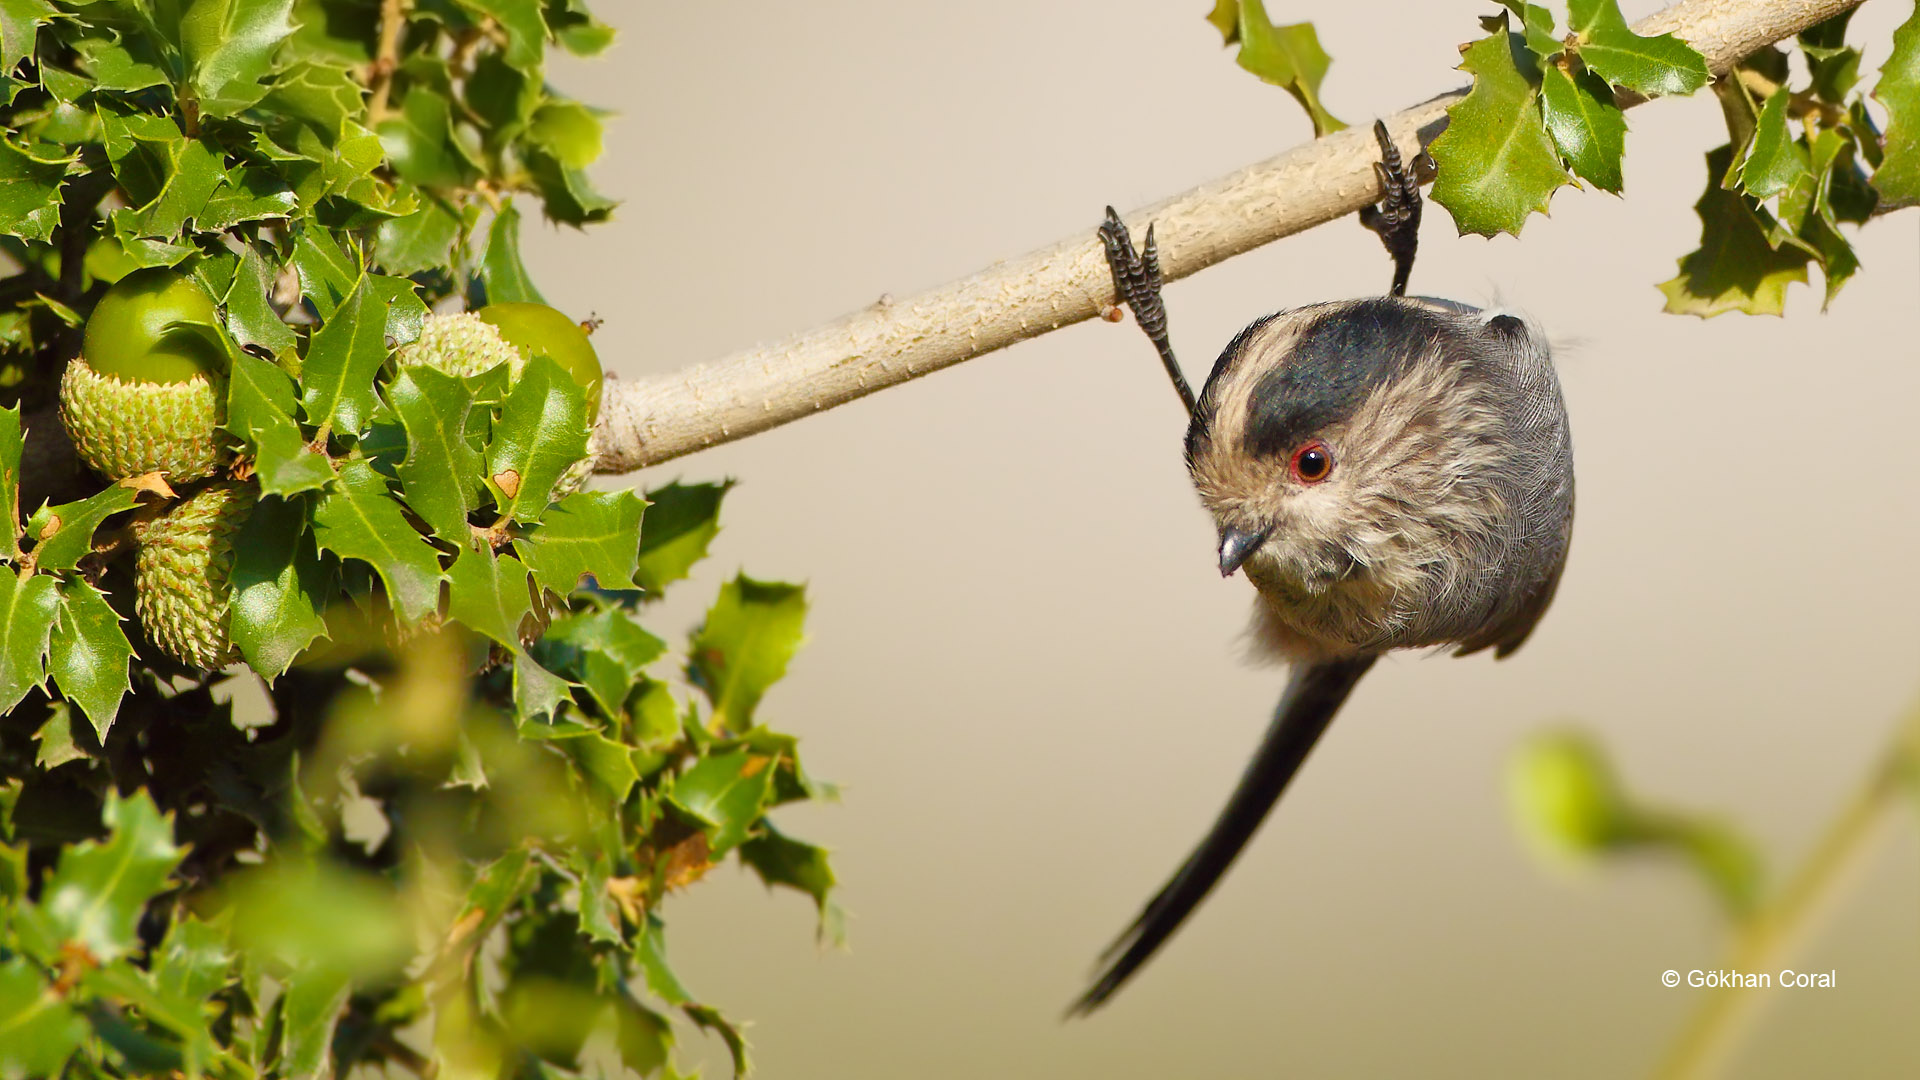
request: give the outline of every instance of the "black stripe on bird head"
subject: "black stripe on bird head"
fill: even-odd
[[[1186,438],[1186,455],[1190,467],[1206,440],[1210,438],[1218,411],[1220,387],[1226,374],[1230,371],[1255,335],[1284,313],[1275,313],[1256,320],[1241,330],[1223,349],[1210,372],[1192,416]]]
[[[1297,332],[1285,360],[1261,374],[1251,394],[1242,447],[1254,456],[1284,455],[1329,425],[1350,417],[1374,390],[1402,376],[1437,343],[1450,341],[1460,333],[1446,315],[1415,302],[1394,298],[1375,298],[1332,306]]]

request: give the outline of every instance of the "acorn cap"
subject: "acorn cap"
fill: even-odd
[[[172,484],[185,484],[211,475],[233,457],[224,433],[218,430],[225,417],[220,387],[203,374],[178,382],[137,382],[99,373],[78,357],[68,364],[61,380],[59,410],[61,420],[80,457],[96,470],[115,481],[158,471]]]
[[[420,337],[396,351],[395,362],[400,365],[424,365],[449,375],[468,377],[482,373],[503,362],[508,363],[510,377],[517,380],[527,361],[526,353],[505,339],[497,328],[472,312],[428,316],[422,321]]]
[[[167,514],[137,527],[138,551],[135,563],[136,608],[148,638],[164,652],[185,665],[212,671],[221,669],[239,657],[228,633],[231,575],[235,559],[234,540],[258,497],[252,484],[223,482],[213,484],[172,508]]]

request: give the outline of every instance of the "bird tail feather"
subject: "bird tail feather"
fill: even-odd
[[[1069,1009],[1069,1015],[1088,1015],[1106,1002],[1171,936],[1220,879],[1267,815],[1359,679],[1368,671],[1377,657],[1364,656],[1296,667],[1260,745],[1226,805],[1203,840],[1131,924],[1099,957],[1105,970]]]

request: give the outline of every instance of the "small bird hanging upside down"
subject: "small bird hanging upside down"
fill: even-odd
[[[1257,648],[1292,664],[1292,675],[1260,746],[1206,837],[1101,959],[1104,970],[1071,1010],[1084,1015],[1104,1004],[1168,939],[1217,882],[1270,810],[1352,689],[1380,655],[1394,649],[1453,645],[1458,656],[1491,648],[1502,658],[1522,645],[1553,598],[1567,556],[1573,512],[1573,470],[1567,416],[1546,338],[1538,328],[1515,314],[1404,294],[1416,247],[1421,196],[1382,123],[1375,123],[1383,201],[1361,214],[1395,260],[1394,281],[1386,297],[1323,303],[1279,312],[1247,326],[1223,351],[1196,400],[1169,346],[1153,230],[1139,253],[1111,207],[1100,230],[1117,291],[1151,338],[1190,416],[1184,455],[1198,494],[1219,529],[1218,565],[1224,576],[1241,570],[1257,590],[1253,631]]]

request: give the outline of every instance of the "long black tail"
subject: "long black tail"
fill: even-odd
[[[1201,843],[1129,927],[1099,957],[1106,970],[1069,1010],[1070,1015],[1087,1015],[1102,1005],[1164,944],[1222,876],[1266,816],[1356,683],[1374,663],[1374,655],[1296,668],[1276,708],[1274,718],[1227,804]]]

